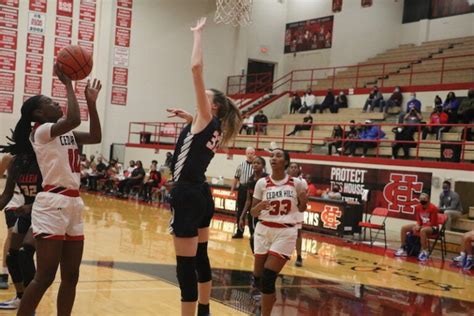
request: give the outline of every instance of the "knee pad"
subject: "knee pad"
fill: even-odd
[[[207,250],[207,242],[203,242],[205,243],[198,243],[198,245],[196,257],[196,269],[198,278],[198,282],[202,283],[207,282],[212,280],[212,273],[211,269],[208,255]]]
[[[263,273],[261,280],[262,286],[262,290],[261,290],[263,294],[271,294],[275,293],[275,285],[278,274],[277,272],[264,268]]]
[[[34,277],[36,272],[35,265],[33,258],[34,257],[35,249],[32,245],[24,244],[19,250],[19,255],[18,259],[23,278],[23,283],[25,287],[32,281]]]
[[[181,302],[193,302],[197,301],[198,297],[197,279],[196,272],[196,257],[191,257],[177,256],[177,268],[176,268],[178,280],[181,292]]]
[[[19,250],[15,249],[9,249],[9,251],[6,257],[6,261],[8,269],[12,279],[13,283],[18,283],[23,282],[23,278],[22,273],[19,262]]]

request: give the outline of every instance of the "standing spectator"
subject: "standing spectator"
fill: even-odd
[[[392,148],[392,159],[397,159],[398,155],[399,149],[402,148],[404,153],[404,159],[409,159],[409,149],[417,147],[415,143],[405,143],[408,141],[414,142],[414,129],[407,126],[395,128],[392,130],[395,134],[395,138],[396,142],[393,143]]]
[[[342,146],[342,141],[339,139],[342,139],[343,135],[343,130],[341,126],[342,125],[336,125],[333,129],[330,142],[328,144],[328,155],[332,155],[332,148],[334,147],[335,151],[336,150]]]
[[[348,100],[343,90],[341,90],[335,100],[334,106],[331,108],[330,109],[331,113],[338,113],[339,109],[342,108],[347,108],[348,106]]]
[[[293,98],[291,99],[290,108],[290,114],[293,114],[298,113],[302,105],[302,101],[300,96],[295,92],[293,95]]]
[[[237,232],[231,238],[238,239],[243,238],[244,229],[239,227],[239,221],[245,205],[247,195],[248,183],[251,178],[253,171],[252,163],[255,158],[255,149],[252,147],[246,147],[246,160],[240,164],[237,168],[231,188],[231,195],[233,195],[235,189],[238,188],[237,197],[237,212],[236,216],[237,228]]]
[[[165,167],[166,167],[170,168],[172,163],[173,154],[171,152],[167,152],[166,154]]]
[[[136,163],[136,166],[131,173],[130,177],[127,178],[119,182],[118,188],[120,194],[123,198],[127,198],[131,188],[136,185],[141,185],[143,182],[145,175],[145,171],[143,168],[142,163],[139,159]]]
[[[449,92],[444,103],[443,104],[443,110],[447,115],[448,113],[448,123],[451,124],[456,124],[458,121],[458,109],[460,105],[459,101],[457,100],[454,92]],[[451,127],[447,127],[443,130],[446,132],[449,131]]]
[[[254,125],[254,115],[249,115],[248,117],[244,118],[242,126],[239,132],[239,134],[242,134],[243,131],[245,131],[247,135],[253,135],[255,134]]]
[[[307,194],[308,192],[308,197],[315,197],[319,196],[318,191],[315,185],[312,181],[312,177],[310,174],[306,174],[305,179],[308,185],[308,189]]]
[[[435,106],[440,105],[444,104],[443,103],[442,99],[438,96],[440,95],[436,95],[434,100],[434,104]]]
[[[441,139],[441,135],[444,130],[443,125],[441,124],[445,124],[447,123],[449,118],[447,114],[442,110],[442,106],[436,106],[435,110],[431,113],[429,122],[430,126],[428,126],[424,127],[422,135],[422,139],[425,140],[427,136],[427,134],[435,134],[436,136],[436,140],[440,140]]]
[[[422,106],[421,102],[417,99],[416,98],[416,93],[414,92],[412,92],[410,96],[410,100],[407,102],[407,106],[405,111],[400,113],[398,122],[399,124],[403,123],[404,117],[407,114],[405,113],[409,113],[413,108],[419,113],[421,113],[421,106]]]
[[[316,98],[312,93],[312,92],[311,88],[308,88],[305,93],[302,99],[302,105],[299,111],[299,113],[305,113],[309,110],[312,110],[314,106],[316,103]]]
[[[255,129],[257,133],[263,133],[265,136],[267,133],[267,129],[268,119],[267,117],[261,109],[257,115],[256,115],[254,119]]]
[[[403,97],[400,91],[400,87],[398,86],[396,87],[395,87],[394,91],[390,97],[386,102],[384,101],[381,102],[380,111],[381,113],[385,108],[385,113],[387,113],[389,108],[396,107],[401,107]]]
[[[301,125],[297,125],[295,126],[293,131],[286,135],[287,136],[291,136],[296,134],[296,132],[303,130],[310,130],[312,126],[313,120],[313,119],[309,111],[308,111],[306,116],[303,119],[303,124]]]
[[[385,137],[385,134],[378,125],[373,125],[372,120],[366,120],[365,125],[362,130],[359,134],[359,142],[356,141],[352,143],[350,154],[355,156],[356,149],[362,146],[363,150],[362,159],[366,156],[369,148],[375,148],[378,146],[379,140]]]
[[[338,200],[342,200],[342,194],[340,193],[341,189],[339,185],[338,184],[334,184],[332,187],[332,190],[327,189],[322,195],[321,197],[324,199]]]
[[[322,112],[326,109],[330,109],[334,107],[335,99],[332,89],[328,89],[327,93],[323,101],[320,105],[315,104],[311,112],[314,113],[317,111],[315,110],[319,108],[319,113],[324,113]]]
[[[422,250],[418,256],[418,260],[425,261],[428,259],[428,236],[439,231],[438,222],[438,209],[434,204],[430,203],[430,196],[426,193],[421,193],[419,200],[420,204],[415,207],[416,224],[410,224],[402,226],[401,231],[401,247],[394,254],[398,257],[407,256],[406,241],[407,235],[408,233],[420,235]]]
[[[442,185],[442,191],[439,197],[439,204],[438,206],[440,211],[448,216],[445,226],[446,230],[451,230],[452,222],[460,218],[463,212],[463,208],[461,203],[459,194],[451,190],[451,183],[448,181],[444,181]]]
[[[354,139],[358,139],[359,131],[361,127],[360,126],[359,124],[357,127],[354,120],[350,120],[350,123],[349,130],[345,132],[345,134],[342,140],[342,144],[341,147],[337,148],[337,152],[338,152],[342,155],[344,155],[349,148],[349,151],[351,147]]]
[[[381,92],[379,90],[377,86],[374,86],[374,87],[368,98],[365,103],[363,108],[363,112],[367,112],[367,110],[369,107],[370,105],[370,112],[372,112],[373,111],[375,107],[380,107],[383,100],[383,96]]]
[[[463,99],[461,103],[458,110],[459,120],[464,124],[469,124],[473,122],[474,118],[474,89],[470,89],[468,92],[467,98]],[[471,128],[467,128],[465,132],[467,142],[468,141],[472,141],[472,130]]]

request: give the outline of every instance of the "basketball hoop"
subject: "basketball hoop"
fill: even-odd
[[[217,8],[215,15],[214,20],[217,23],[231,24],[233,26],[242,26],[251,23],[251,14],[252,4],[253,0],[216,0],[216,4]]]

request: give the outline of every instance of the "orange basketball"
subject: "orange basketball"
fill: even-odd
[[[92,69],[93,65],[92,55],[89,51],[82,47],[78,45],[71,45],[62,49],[58,54],[57,58],[57,62],[64,74],[73,80],[81,80],[87,77],[90,73]]]

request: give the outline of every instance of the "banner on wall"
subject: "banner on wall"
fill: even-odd
[[[320,49],[331,48],[332,44],[333,22],[333,16],[329,16],[321,18],[291,23],[286,24],[284,51],[285,54],[290,53],[294,53],[315,50]]]
[[[436,18],[445,17],[462,14],[470,13],[474,12],[474,2],[471,0],[448,0],[450,1],[442,0],[431,0],[431,18]]]
[[[373,0],[361,0],[361,6],[364,7],[371,7],[373,3]]]
[[[367,200],[368,206],[368,210],[371,211],[376,207],[384,207],[389,209],[389,216],[394,217],[408,219],[414,219],[414,213],[415,207],[419,201],[419,196],[423,191],[427,191],[431,189],[431,184],[432,174],[430,173],[388,170],[365,168],[356,168],[311,164],[302,164],[302,169],[305,174],[311,174],[313,183],[320,189],[332,189],[333,185],[338,184],[341,188],[341,193],[346,201],[350,202],[356,200]]]
[[[332,6],[332,10],[334,13],[341,12],[342,10],[342,4],[343,0],[333,0]]]

